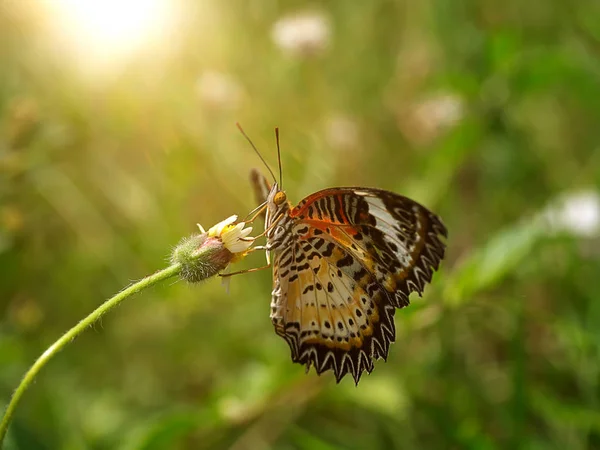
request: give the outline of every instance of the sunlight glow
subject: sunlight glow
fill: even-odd
[[[173,1],[167,0],[45,0],[50,9],[51,18],[65,43],[73,48],[79,55],[98,60],[109,61],[121,59],[163,37],[173,24]]]

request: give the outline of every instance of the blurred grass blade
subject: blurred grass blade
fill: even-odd
[[[474,252],[465,260],[459,266],[445,288],[444,297],[448,305],[456,307],[466,302],[476,293],[494,285],[516,269],[531,252],[536,244],[547,234],[542,218],[536,217],[522,222],[500,232],[489,240],[485,246]]]
[[[539,388],[534,388],[531,392],[532,403],[533,409],[537,411],[544,419],[552,425],[562,427],[583,430],[592,430],[600,434],[600,411],[589,408],[573,402],[566,402],[562,399],[557,398],[556,394]]]
[[[298,448],[304,450],[335,450],[339,448],[338,446],[332,445],[326,442],[315,435],[304,429],[297,426],[295,426],[290,429],[290,436],[294,441]]]

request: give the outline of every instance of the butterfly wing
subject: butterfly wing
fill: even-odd
[[[367,254],[372,263],[377,280],[390,292],[394,293],[394,306],[399,308],[409,305],[408,297],[410,293],[416,291],[421,294],[426,283],[430,282],[434,271],[438,269],[440,262],[444,256],[447,231],[440,218],[418,203],[406,197],[384,190],[368,188],[336,188],[320,191],[301,201],[298,206],[291,211],[291,216],[325,232],[329,231],[328,236],[350,249],[353,255]]]
[[[390,344],[395,341],[394,309],[408,305],[411,291],[421,293],[444,257],[446,229],[438,217],[419,204],[405,197],[383,190],[363,188],[336,188],[320,191],[306,198],[290,211],[290,218],[294,220],[292,245],[276,251],[274,258],[274,285],[271,316],[276,332],[288,342],[295,362],[315,367],[318,373],[332,369],[338,382],[347,373],[351,373],[357,384],[363,371],[371,372],[374,359],[387,357]]]
[[[271,189],[271,185],[265,177],[256,169],[251,169],[250,174],[250,181],[254,194],[255,200],[257,205],[260,205],[266,202],[269,193]],[[261,212],[260,217],[264,220],[265,218],[265,212]]]

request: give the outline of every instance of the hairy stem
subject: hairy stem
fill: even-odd
[[[16,408],[21,398],[33,381],[38,372],[45,366],[47,362],[68,344],[82,333],[91,325],[95,323],[101,316],[115,307],[127,298],[157,283],[170,278],[179,274],[181,269],[181,265],[176,263],[154,274],[144,278],[128,287],[109,299],[76,325],[65,333],[40,356],[24,376],[21,382],[15,391],[10,401],[0,424],[0,446],[1,446]]]

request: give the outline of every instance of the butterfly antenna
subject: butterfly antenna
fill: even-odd
[[[252,141],[244,131],[239,123],[236,122],[236,125],[239,130],[249,143],[269,171],[275,182],[277,181],[273,172],[254,144]]]
[[[275,130],[277,149],[278,158],[279,174],[279,180],[280,180],[279,184],[279,188],[282,189],[282,169],[281,158],[280,145],[279,132],[279,128],[277,127],[276,126]]]

